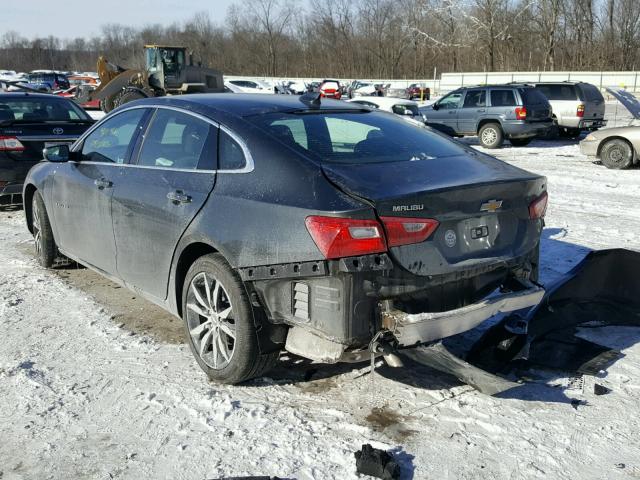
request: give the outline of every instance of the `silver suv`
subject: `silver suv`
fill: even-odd
[[[558,129],[557,133],[571,137],[579,136],[582,130],[596,130],[606,124],[605,116],[605,102],[600,90],[590,83],[565,81],[563,82],[541,82],[531,84],[537,89],[548,99],[552,107],[554,123]]]

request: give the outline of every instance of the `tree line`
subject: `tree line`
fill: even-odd
[[[630,70],[640,69],[640,0],[309,0],[242,0],[231,6],[222,21],[214,21],[207,12],[202,12],[181,23],[137,27],[118,24],[103,25],[95,38],[62,39],[52,36],[28,39],[13,30],[0,35],[0,68],[21,71],[47,69],[93,71],[98,55],[104,55],[113,63],[130,68],[141,68],[144,64],[142,45],[153,43],[183,45],[192,50],[195,61],[220,70],[227,75],[363,78],[431,78],[435,72],[482,71]]]

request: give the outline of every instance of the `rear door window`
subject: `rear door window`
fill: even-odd
[[[471,108],[486,107],[486,92],[483,88],[482,90],[471,90],[467,91],[463,104],[463,108]]]
[[[83,143],[82,150],[82,161],[88,161],[101,162],[122,164],[126,162],[130,151],[133,146],[133,141],[146,113],[146,109],[134,109],[117,114],[104,122],[87,136]]]
[[[222,129],[219,129],[219,135],[218,139],[219,145],[218,149],[219,165],[219,170],[240,170],[246,166],[246,159],[244,151],[238,141],[235,139],[228,133]]]
[[[495,89],[490,91],[491,105],[492,107],[515,106],[517,105],[514,93],[514,91],[510,89],[506,89],[502,90]]]
[[[200,119],[188,114],[172,110],[158,109],[152,119],[145,135],[138,159],[137,165],[186,170],[194,170],[198,169],[211,170],[215,169],[216,159],[216,150],[215,145],[216,127]],[[214,142],[213,147],[210,142]]]

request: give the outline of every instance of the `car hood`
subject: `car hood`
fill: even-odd
[[[602,140],[609,137],[614,136],[630,137],[631,136],[640,138],[640,126],[625,126],[623,127],[616,127],[603,129],[592,132],[588,135],[600,140]]]
[[[635,119],[640,120],[640,101],[631,93],[625,90],[616,88],[606,88],[607,91],[625,106]]]

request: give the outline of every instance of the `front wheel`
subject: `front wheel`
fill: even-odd
[[[602,147],[600,153],[600,158],[602,162],[607,168],[614,169],[625,169],[630,167],[633,162],[634,153],[630,144],[624,140],[620,139],[613,139],[606,142]]]
[[[482,146],[486,148],[491,149],[499,148],[502,144],[504,140],[504,135],[502,129],[498,123],[487,123],[481,127],[478,133],[479,139]]]
[[[185,279],[182,302],[182,314],[190,347],[200,367],[213,380],[221,383],[234,384],[239,383],[261,375],[274,366],[278,357],[278,352],[262,354],[259,348],[257,332],[252,307],[242,281],[230,267],[222,256],[216,253],[200,257],[190,268]]]
[[[46,268],[51,268],[56,258],[57,248],[54,239],[53,234],[44,203],[40,194],[37,190],[33,195],[32,202],[32,232],[34,237],[36,253],[36,257],[40,265]]]

